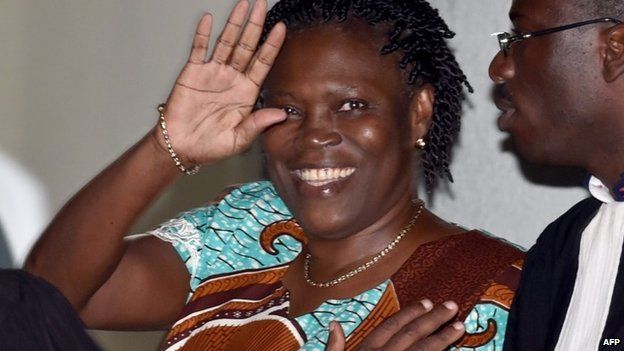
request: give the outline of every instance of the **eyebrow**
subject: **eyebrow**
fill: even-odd
[[[354,93],[360,92],[358,88],[354,86],[346,86],[342,87],[331,89],[329,93]],[[294,98],[294,95],[292,93],[285,91],[279,90],[277,91],[269,92],[268,94],[274,97],[281,98]]]
[[[273,92],[268,93],[273,96],[280,97],[288,97],[292,98],[294,96],[291,93],[283,91],[277,91]]]
[[[359,92],[359,90],[354,86],[345,86],[347,87],[342,87],[334,89],[332,90],[335,92],[342,93],[346,93]]]

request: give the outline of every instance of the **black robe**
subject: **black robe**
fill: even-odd
[[[582,233],[598,211],[602,203],[592,197],[578,203],[546,228],[527,254],[519,286],[509,316],[504,347],[504,351],[549,351],[555,348],[564,322],[573,291],[578,267],[578,258]],[[624,350],[624,263],[624,253],[620,259],[619,267],[609,312],[598,350],[613,351]],[[608,339],[619,339],[619,345],[604,345]]]

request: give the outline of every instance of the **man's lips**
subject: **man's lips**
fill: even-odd
[[[496,85],[494,92],[494,101],[497,108],[503,112],[497,120],[499,129],[503,131],[507,130],[510,126],[513,120],[512,117],[515,111],[515,107],[512,100],[511,96],[504,85]]]
[[[349,178],[355,172],[356,168],[352,167],[324,167],[322,168],[301,168],[293,170],[292,173],[303,182],[311,186],[319,187],[330,183],[340,181]]]
[[[510,109],[514,108],[511,96],[507,90],[505,85],[496,85],[494,91],[494,102],[498,109],[504,112]]]

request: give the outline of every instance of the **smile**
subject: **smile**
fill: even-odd
[[[344,179],[350,176],[355,172],[355,168],[351,167],[344,168],[311,168],[299,169],[292,171],[299,179],[308,184],[312,186],[321,186],[337,181]]]

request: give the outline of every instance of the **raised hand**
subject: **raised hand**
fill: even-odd
[[[280,109],[263,109],[252,113],[252,109],[260,91],[260,87],[269,71],[284,41],[286,29],[284,23],[279,23],[273,28],[264,44],[256,51],[267,11],[267,0],[256,0],[247,22],[245,18],[249,7],[248,1],[243,0],[236,5],[229,17],[224,29],[218,39],[211,57],[207,59],[207,54],[213,17],[209,14],[204,15],[198,25],[189,59],[176,81],[166,105],[165,116],[172,145],[177,154],[181,156],[184,163],[193,164],[208,164],[238,153],[246,149],[261,132],[269,126],[286,118],[286,114]],[[162,136],[157,135],[160,145],[165,147]],[[158,127],[155,133],[161,133]]]
[[[457,305],[451,301],[434,307],[430,301],[424,300],[419,303],[401,310],[386,320],[367,336],[358,348],[359,351],[377,350],[392,351],[412,350],[427,351],[441,351],[446,349],[463,335],[465,330],[462,323],[455,322],[448,326],[439,329],[457,314]],[[333,321],[330,327],[330,337],[325,351],[343,351],[345,347],[345,340],[344,333],[339,323]]]

